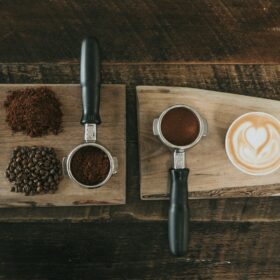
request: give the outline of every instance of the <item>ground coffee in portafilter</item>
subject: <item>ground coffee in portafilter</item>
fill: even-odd
[[[43,193],[54,193],[57,189],[60,181],[62,177],[62,171],[61,162],[57,158],[56,154],[53,148],[45,147],[39,147],[35,146],[31,147],[25,147],[21,146],[16,148],[13,152],[8,168],[6,170],[6,176],[9,181],[13,183],[11,190],[13,192],[18,192],[25,193],[25,195],[31,195]]]
[[[110,161],[106,153],[102,150],[96,147],[92,146],[86,146],[79,149],[72,157],[70,166],[72,174],[77,181],[85,185],[91,186],[96,185],[104,181],[109,173],[110,169]]]
[[[189,145],[195,141],[199,134],[200,130],[200,124],[198,119],[196,115],[190,110],[186,108],[180,107],[172,109],[165,114],[161,122],[161,131],[165,139],[172,144],[178,146],[184,146]]]
[[[44,87],[40,87],[38,88],[28,88],[11,91],[4,104],[7,113],[6,120],[9,125],[14,132],[19,132],[21,131],[30,136],[33,137],[41,136],[50,133],[57,134],[61,131],[62,113],[60,108],[61,104],[55,95],[55,93],[48,88]]]

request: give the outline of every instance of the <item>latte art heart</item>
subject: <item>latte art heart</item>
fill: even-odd
[[[250,126],[245,132],[245,138],[248,143],[249,144],[256,150],[263,145],[266,141],[268,136],[267,134],[268,134],[265,128],[261,127],[262,128],[258,128],[252,127]]]
[[[230,159],[235,166],[246,173],[254,175],[261,175],[270,173],[276,170],[280,165],[280,122],[275,118],[268,114],[262,113],[248,113],[237,119],[231,126],[227,134],[226,141],[226,150]]]

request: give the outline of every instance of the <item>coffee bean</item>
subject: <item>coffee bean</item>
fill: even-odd
[[[18,147],[13,151],[11,159],[5,174],[9,181],[15,185],[11,189],[11,191],[16,192],[23,192],[27,195],[34,195],[38,193],[46,193],[50,192],[52,193],[57,190],[57,186],[61,178],[62,170],[60,161],[56,158],[56,154],[53,148],[43,147],[38,147],[35,146],[31,147]]]

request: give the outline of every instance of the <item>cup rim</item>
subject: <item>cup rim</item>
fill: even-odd
[[[241,119],[249,115],[264,115],[269,117],[276,121],[279,125],[280,127],[280,120],[278,119],[274,116],[268,113],[257,111],[251,111],[253,112],[248,112],[241,115],[234,120],[228,128],[227,131],[225,138],[225,150],[228,158],[233,166],[237,168],[237,169],[245,174],[255,176],[263,176],[268,175],[276,171],[280,168],[280,165],[266,172],[256,173],[250,172],[245,170],[234,162],[230,153],[228,149],[229,141],[228,136],[230,131],[236,122],[237,122]]]

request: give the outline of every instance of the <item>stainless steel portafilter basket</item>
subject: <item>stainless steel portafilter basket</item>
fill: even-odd
[[[190,148],[197,144],[201,139],[203,137],[207,135],[208,129],[207,121],[194,109],[192,107],[185,105],[174,105],[163,111],[158,118],[153,121],[153,131],[154,135],[158,136],[161,142],[172,150],[173,150],[173,166],[169,169],[170,179],[170,203],[168,223],[169,242],[169,246],[172,253],[177,256],[181,256],[186,253],[189,239],[189,221],[188,196],[188,179],[189,169],[185,167],[185,150]],[[170,114],[174,114],[177,109],[184,110],[192,117],[190,119],[195,120],[195,124],[197,127],[197,131],[194,135],[191,141],[182,145],[179,145],[168,140],[162,129],[162,125],[165,118],[170,116]],[[188,118],[184,119],[174,118],[174,120],[180,123],[179,127],[186,127],[186,134],[189,127],[194,125]],[[177,131],[181,135],[185,133],[184,131]],[[168,126],[173,129],[175,124]],[[165,127],[165,131],[169,128]]]
[[[82,93],[82,99],[83,109],[82,113],[81,124],[84,125],[84,143],[77,146],[63,159],[64,172],[69,178],[82,187],[87,188],[96,188],[102,186],[110,179],[113,174],[117,173],[118,165],[117,158],[112,156],[109,150],[101,144],[97,142],[97,125],[101,124],[101,120],[99,112],[100,102],[100,52],[98,43],[96,39],[92,37],[89,37],[83,40],[81,50],[80,80]],[[93,147],[100,150],[102,152],[107,156],[110,164],[108,174],[102,181],[92,185],[87,185],[79,181],[75,177],[71,168],[71,164],[74,156],[86,147]]]

